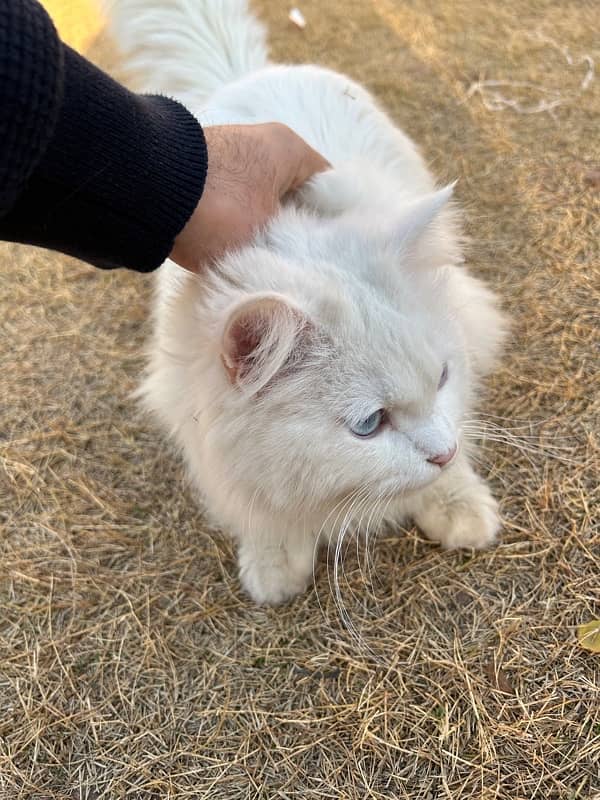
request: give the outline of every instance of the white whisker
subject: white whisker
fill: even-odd
[[[541,431],[537,434],[515,434],[510,430],[490,421],[478,419],[470,419],[462,422],[461,426],[463,434],[466,439],[477,441],[484,446],[488,442],[506,445],[520,452],[525,456],[535,469],[539,468],[539,464],[534,461],[532,457],[546,457],[573,466],[583,466],[582,462],[569,456],[573,449],[566,444],[558,444],[554,441],[544,442]]]

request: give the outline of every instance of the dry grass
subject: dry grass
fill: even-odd
[[[303,34],[286,23],[287,7],[276,0],[260,0],[277,58],[323,62],[363,80],[419,142],[440,178],[460,177],[459,197],[467,208],[474,269],[499,289],[516,322],[504,367],[491,380],[486,411],[504,418],[529,449],[491,440],[482,451],[483,466],[501,498],[506,522],[501,545],[487,554],[443,553],[412,532],[383,536],[372,550],[369,574],[363,552],[348,551],[341,593],[362,640],[360,647],[340,620],[322,562],[316,589],[282,610],[257,609],[240,593],[230,542],[207,528],[174,458],[147,422],[138,418],[128,396],[140,372],[149,286],[139,275],[103,274],[65,258],[13,246],[2,247],[1,429],[0,793],[3,799],[125,798],[350,798],[590,800],[600,792],[600,658],[579,649],[575,626],[600,614],[600,561],[598,439],[600,265],[599,260],[600,75],[582,92],[585,64],[573,64],[535,31],[599,63],[596,4],[473,0],[302,0],[308,26]],[[527,81],[561,93],[553,113],[492,112],[471,85],[486,80]],[[528,105],[541,99],[536,90],[501,87],[505,95]]]

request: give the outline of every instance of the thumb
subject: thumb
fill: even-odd
[[[278,153],[277,160],[279,164],[277,193],[280,199],[290,191],[298,188],[316,173],[329,169],[331,166],[327,160],[311,147],[298,135],[287,126],[277,125],[274,131],[277,144],[274,152]]]
[[[296,164],[296,168],[292,175],[286,191],[297,189],[301,186],[314,175],[331,168],[331,164],[315,150],[305,143],[300,159]]]

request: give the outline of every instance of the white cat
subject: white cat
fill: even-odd
[[[139,394],[182,449],[192,478],[214,519],[238,539],[241,583],[257,602],[277,604],[303,591],[311,577],[317,543],[383,519],[397,523],[412,517],[427,536],[447,547],[483,547],[493,542],[499,527],[498,507],[485,483],[472,470],[461,434],[461,420],[471,411],[480,378],[493,366],[506,325],[492,293],[461,266],[461,247],[453,214],[446,207],[453,187],[438,190],[415,146],[387,117],[363,88],[342,75],[312,66],[269,66],[262,29],[241,0],[120,0],[111,10],[115,32],[133,70],[144,77],[145,89],[177,95],[205,124],[285,122],[329,160],[334,168],[311,181],[293,207],[285,208],[251,246],[224,258],[209,278],[200,280],[168,262],[159,270],[148,372]]]

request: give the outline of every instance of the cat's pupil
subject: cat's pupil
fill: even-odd
[[[383,410],[379,409],[363,420],[350,426],[351,431],[356,435],[360,437],[370,436],[377,431],[381,424],[383,419]]]

